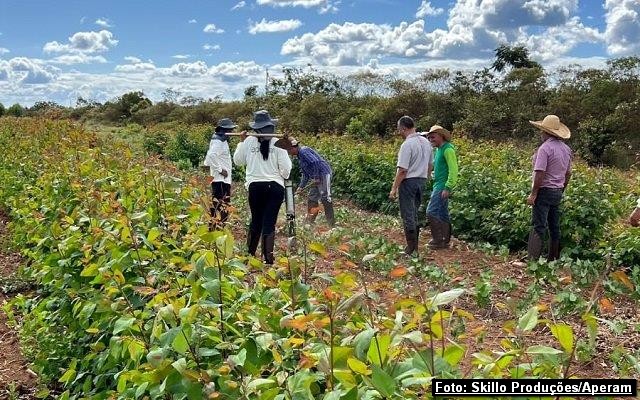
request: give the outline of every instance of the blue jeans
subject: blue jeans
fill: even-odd
[[[450,223],[450,217],[448,207],[448,198],[444,199],[440,196],[443,190],[439,189],[434,189],[431,194],[431,195],[427,209],[427,216],[435,217],[447,223]]]

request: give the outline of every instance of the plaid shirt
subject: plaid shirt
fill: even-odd
[[[301,181],[299,187],[304,188],[310,179],[320,179],[320,177],[325,176],[332,173],[331,168],[326,160],[321,157],[316,151],[306,146],[300,146],[298,153],[299,164],[302,172]]]

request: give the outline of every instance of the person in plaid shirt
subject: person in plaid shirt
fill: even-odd
[[[311,186],[308,197],[308,207],[307,222],[314,223],[319,211],[319,202],[322,202],[327,223],[332,228],[335,224],[335,219],[333,205],[331,197],[331,184],[332,170],[327,161],[323,158],[314,150],[307,146],[301,146],[295,138],[291,137],[289,139],[291,145],[288,149],[289,154],[298,157],[302,177],[295,194],[300,194],[311,182]]]

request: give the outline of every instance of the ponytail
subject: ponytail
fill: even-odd
[[[270,148],[270,142],[271,142],[270,138],[260,138],[260,152],[262,155],[264,161],[268,160]]]

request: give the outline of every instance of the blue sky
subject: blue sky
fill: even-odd
[[[601,66],[606,58],[640,54],[640,0],[295,0],[159,0],[155,1],[129,0],[95,1],[1,0],[3,5],[0,20],[0,102],[6,105],[16,102],[28,105],[40,100],[51,100],[67,105],[82,97],[103,101],[132,90],[142,90],[156,101],[168,87],[187,96],[239,98],[245,86],[263,83],[265,67],[274,75],[285,65],[311,65],[318,70],[343,75],[365,70],[407,79],[429,68],[474,69],[489,65],[495,47],[502,43],[527,45],[534,59],[549,68],[571,63],[587,66]]]

